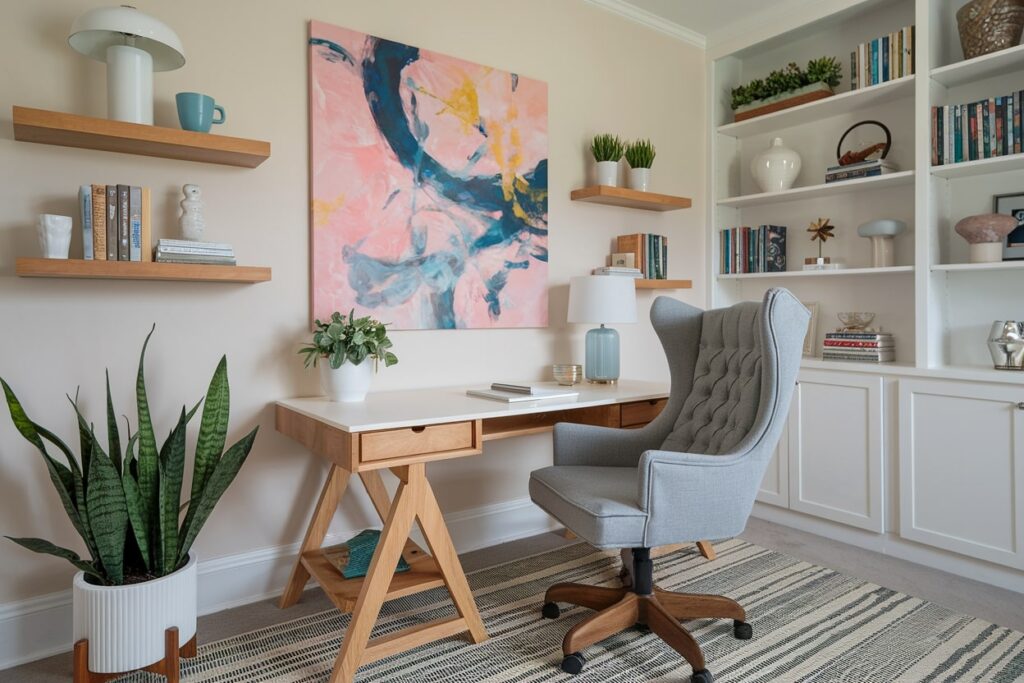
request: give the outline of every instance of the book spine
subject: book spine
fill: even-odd
[[[982,135],[979,147],[979,158],[988,158],[992,155],[991,146],[992,137],[991,124],[991,115],[989,109],[989,101],[981,102],[981,108],[980,112],[981,124],[978,129]]]
[[[881,83],[890,80],[890,54],[889,50],[890,44],[890,36],[883,36],[881,39],[881,59],[882,63],[881,68]]]
[[[139,262],[142,260],[142,210],[141,187],[132,185],[129,189],[129,260]]]
[[[92,196],[93,256],[94,260],[106,260],[107,255],[106,240],[106,187],[102,185],[91,185]]]
[[[879,41],[876,37],[871,43],[872,55],[872,85],[878,84],[880,81],[879,47]]]
[[[850,73],[850,90],[852,91],[857,89],[857,51],[851,52]]]
[[[1022,107],[1024,107],[1024,98],[1022,98],[1023,91],[1017,91],[1014,96],[1014,119],[1013,123],[1014,131],[1014,153],[1018,154],[1022,152],[1022,141],[1022,134],[1021,125]]]
[[[118,261],[130,261],[130,185],[116,185],[117,193],[118,248]]]
[[[88,260],[94,260],[93,247],[92,210],[92,189],[90,185],[81,185],[79,191],[79,204],[82,229],[83,259]]]
[[[118,261],[118,207],[117,186],[111,185],[106,185],[106,199],[107,215],[106,220],[107,260],[112,261]]]
[[[936,142],[937,146],[936,151],[938,163],[940,166],[944,161],[944,138],[945,134],[944,125],[943,108],[937,108],[936,113],[936,122],[938,135]]]
[[[663,235],[662,240],[662,250],[663,276],[666,280],[668,277],[668,237]]]
[[[910,60],[911,66],[910,73],[912,74],[916,73],[916,26],[913,25],[909,27],[911,39]]]
[[[938,107],[934,106],[931,109],[930,123],[931,127],[931,165],[934,166],[939,165],[938,147],[938,143],[940,136],[938,126]]]
[[[979,105],[976,103],[968,106],[968,118],[967,137],[968,141],[967,160],[977,160],[978,121]]]
[[[865,44],[863,43],[858,45],[858,87],[863,88],[867,86],[866,69]]]
[[[144,262],[149,262],[153,260],[152,237],[152,232],[151,189],[143,186],[141,196],[141,217],[142,221],[141,244],[141,260]]]

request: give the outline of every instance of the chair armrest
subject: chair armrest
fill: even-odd
[[[554,465],[612,466],[627,467],[636,467],[638,461],[644,452],[661,444],[665,437],[661,429],[652,428],[653,423],[638,429],[625,429],[570,423],[557,423],[553,429]]]

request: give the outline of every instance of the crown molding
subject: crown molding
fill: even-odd
[[[705,36],[691,29],[633,5],[623,0],[586,0],[584,1],[635,22],[653,29],[701,49],[705,49],[707,40]]]

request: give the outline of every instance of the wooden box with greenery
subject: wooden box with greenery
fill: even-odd
[[[40,452],[51,481],[74,528],[81,537],[89,557],[39,538],[7,538],[32,551],[61,557],[80,570],[73,583],[74,639],[88,641],[88,670],[93,673],[125,672],[153,665],[164,658],[165,629],[174,625],[182,642],[191,641],[196,633],[196,560],[191,548],[201,528],[249,455],[259,427],[225,450],[229,413],[229,390],[226,357],[222,357],[211,379],[204,399],[189,411],[183,406],[167,439],[158,446],[152,421],[143,365],[152,329],[142,348],[136,379],[137,429],[133,434],[130,423],[123,443],[111,397],[108,373],[106,388],[106,449],[79,409],[77,398],[68,398],[76,415],[81,452],[78,458],[57,435],[32,420],[7,382],[0,378],[10,415],[18,432]],[[195,450],[192,480],[187,502],[181,502],[186,456],[186,427],[201,405],[203,409]],[[62,454],[64,462],[48,453],[47,442]]]
[[[806,70],[792,62],[781,70],[773,70],[765,79],[755,79],[748,83],[732,89],[731,107],[734,111],[734,120],[738,122],[832,96],[834,88],[840,83],[843,68],[835,57],[822,57],[808,61]]]
[[[347,317],[335,311],[328,321],[315,320],[315,329],[312,342],[298,351],[305,356],[305,367],[320,365],[322,388],[331,400],[341,402],[357,402],[365,399],[373,373],[381,360],[387,368],[399,362],[397,356],[390,350],[394,345],[387,335],[386,324],[367,316],[355,319],[353,309]],[[318,363],[319,359],[327,362]]]

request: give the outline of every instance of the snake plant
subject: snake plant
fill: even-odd
[[[654,146],[649,140],[645,139],[631,142],[626,146],[624,155],[631,168],[651,168],[656,155]]]
[[[86,560],[73,551],[38,538],[7,538],[32,551],[63,558],[85,573],[90,582],[100,585],[121,585],[154,579],[171,573],[185,565],[195,538],[249,454],[259,427],[225,450],[229,413],[229,390],[226,357],[221,358],[203,400],[190,410],[182,409],[167,439],[158,447],[152,422],[144,372],[145,354],[153,329],[143,344],[136,380],[137,428],[133,434],[129,425],[124,450],[113,406],[108,373],[106,384],[106,450],[81,412],[76,398],[68,397],[75,412],[80,440],[79,457],[57,436],[31,419],[7,382],[0,379],[14,426],[40,453],[68,517],[84,543],[90,557]],[[180,502],[186,458],[186,427],[201,404],[203,408],[195,451],[192,481],[187,504]],[[48,452],[47,442],[63,456],[63,463]]]
[[[593,138],[591,145],[591,151],[596,162],[611,161],[618,162],[623,155],[624,149],[623,143],[618,136],[611,134],[599,134]]]

